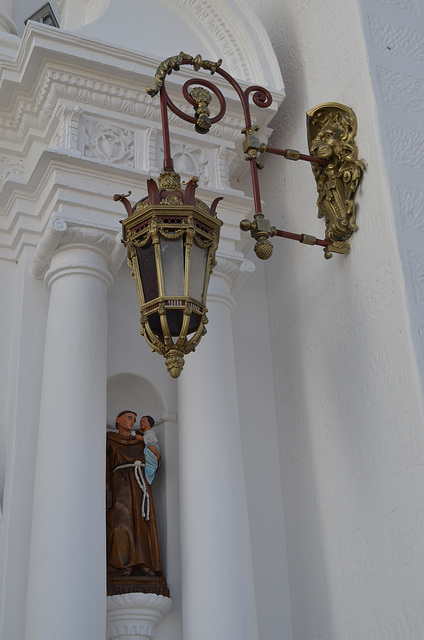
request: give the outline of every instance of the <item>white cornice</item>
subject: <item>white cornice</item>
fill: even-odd
[[[74,224],[87,223],[103,229],[117,230],[122,213],[111,200],[113,193],[131,190],[141,198],[145,193],[145,178],[156,176],[162,164],[159,99],[151,99],[145,92],[145,87],[152,82],[158,61],[137,53],[97,42],[36,23],[27,25],[17,59],[3,63],[0,72],[0,135],[3,147],[0,156],[0,258],[16,260],[24,245],[36,245],[50,218],[58,213]],[[227,222],[222,236],[228,247],[240,246],[239,212],[246,211],[248,201],[243,193],[231,187],[230,178],[249,168],[242,155],[240,131],[243,125],[238,97],[216,74],[213,79],[227,97],[227,112],[223,121],[213,127],[212,135],[200,136],[194,132],[193,127],[170,114],[171,143],[178,170],[178,156],[191,174],[200,176],[205,198],[211,201],[219,194],[235,204],[230,211],[223,207]],[[275,103],[270,109],[252,109],[254,121],[261,127],[260,135],[264,142],[272,131],[265,126],[273,116],[282,97],[280,92]],[[193,74],[191,67],[172,74],[167,82],[168,91],[177,105],[181,104],[181,84]]]

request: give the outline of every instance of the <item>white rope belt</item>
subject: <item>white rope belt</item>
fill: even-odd
[[[113,469],[113,473],[119,470],[127,468],[133,468],[135,477],[138,484],[143,494],[141,509],[143,518],[148,522],[150,515],[150,497],[148,492],[146,482],[142,470],[145,464],[138,460],[137,459],[134,463],[130,463],[117,466]]]

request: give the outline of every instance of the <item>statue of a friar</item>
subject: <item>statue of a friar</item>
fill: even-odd
[[[117,432],[107,432],[106,502],[107,512],[107,593],[111,595],[133,592],[155,593],[168,596],[169,592],[162,571],[159,549],[155,511],[151,486],[156,471],[160,466],[161,460],[158,440],[151,431],[155,421],[149,416],[143,416],[140,421],[140,431],[133,430],[138,415],[129,409],[119,413],[116,419]]]

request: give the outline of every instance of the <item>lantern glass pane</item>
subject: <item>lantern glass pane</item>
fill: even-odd
[[[153,244],[149,244],[144,247],[138,247],[136,251],[143,290],[144,297],[144,301],[147,302],[154,299],[159,296],[155,256],[154,248]]]
[[[183,238],[181,237],[175,240],[169,240],[161,237],[160,241],[165,296],[180,296],[184,295],[183,283],[184,273],[184,261]]]
[[[208,249],[199,248],[194,242],[191,249],[191,260],[190,289],[189,296],[203,304],[206,302],[203,299],[206,266],[207,262]]]

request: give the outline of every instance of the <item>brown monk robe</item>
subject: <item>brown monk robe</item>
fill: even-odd
[[[108,595],[136,591],[152,592],[167,595],[166,583],[163,577],[159,550],[155,512],[151,488],[145,479],[143,465],[145,460],[144,453],[144,444],[141,435],[131,435],[137,415],[131,411],[124,411],[119,414],[116,420],[118,433],[108,432],[107,437],[107,458],[106,483],[108,508],[106,517],[107,525],[107,551]]]

